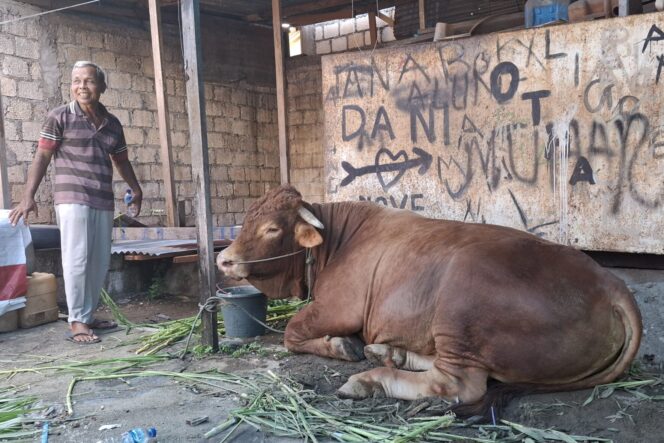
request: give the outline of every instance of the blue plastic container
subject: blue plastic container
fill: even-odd
[[[561,21],[568,22],[568,14],[569,0],[528,0],[525,6],[525,12],[526,28],[541,26],[550,23]]]

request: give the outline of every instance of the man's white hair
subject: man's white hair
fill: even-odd
[[[73,66],[72,71],[77,68],[90,67],[94,68],[96,72],[96,78],[99,83],[106,86],[106,75],[103,69],[97,64],[90,61],[77,61]]]

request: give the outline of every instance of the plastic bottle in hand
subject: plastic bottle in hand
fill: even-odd
[[[122,443],[156,443],[157,441],[156,437],[157,433],[156,429],[153,427],[147,429],[139,428],[135,428],[127,432],[122,435]]]
[[[137,213],[137,209],[135,204],[132,203],[133,198],[133,194],[131,189],[127,189],[127,190],[124,196],[124,202],[126,206],[126,214],[130,217],[136,217]]]

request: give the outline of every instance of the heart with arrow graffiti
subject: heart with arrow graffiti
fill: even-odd
[[[394,154],[384,147],[378,150],[375,158],[376,172],[377,177],[384,191],[386,191],[395,184],[406,172],[407,168],[397,169],[395,170],[394,165],[399,163],[400,159],[402,164],[407,164],[408,156],[404,150],[401,150]]]
[[[346,171],[347,175],[341,182],[340,186],[347,186],[358,177],[368,174],[375,173],[384,191],[386,191],[398,181],[405,173],[408,169],[417,168],[418,175],[423,175],[427,173],[432,163],[432,157],[429,153],[418,147],[412,147],[413,156],[410,160],[408,155],[403,149],[394,154],[386,148],[382,147],[378,151],[375,158],[374,164],[360,167],[355,167],[345,160],[341,164],[342,168]]]

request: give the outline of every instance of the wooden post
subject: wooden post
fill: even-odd
[[[0,94],[0,209],[11,209],[11,195],[9,191],[6,148],[5,140],[4,117],[4,109],[2,103],[2,97]]]
[[[288,156],[288,139],[286,121],[286,101],[284,71],[284,56],[282,44],[281,0],[272,0],[273,30],[275,66],[278,131],[279,150],[280,160],[280,179],[282,184],[288,183],[290,179]]]
[[[419,27],[420,31],[424,30],[426,27],[425,6],[425,0],[419,0]]]
[[[202,305],[215,293],[216,277],[214,266],[214,257],[211,215],[209,165],[204,90],[201,73],[202,69],[200,37],[200,9],[199,0],[183,0],[181,6],[184,59],[189,125],[189,132],[192,154],[192,180],[196,186],[196,196],[195,200],[197,232],[199,254],[200,300]],[[217,313],[204,311],[202,318],[202,345],[212,347],[213,351],[218,352]]]
[[[643,8],[642,4],[640,0],[619,0],[619,13],[618,15],[622,17],[627,16],[634,14],[639,14],[643,12]]]
[[[164,184],[165,202],[167,218],[167,226],[180,226],[176,211],[176,200],[173,173],[169,119],[168,106],[166,98],[163,75],[162,56],[163,39],[161,29],[161,16],[159,0],[149,0],[149,10],[151,34],[153,60],[154,64],[155,86],[160,143],[160,154],[162,165],[162,176]]]
[[[605,18],[609,18],[613,16],[612,11],[612,1],[610,0],[604,0],[604,6]]]
[[[375,47],[377,40],[377,31],[376,16],[376,12],[372,10],[372,11],[368,12],[368,17],[370,33],[370,37],[371,47]]]

